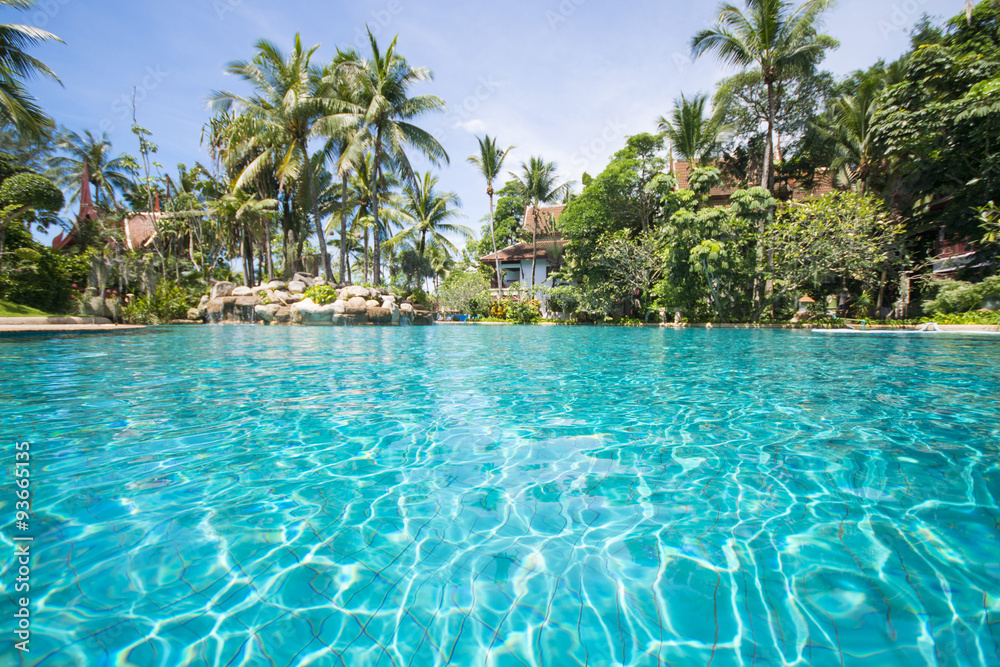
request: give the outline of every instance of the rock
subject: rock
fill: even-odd
[[[255,297],[267,292],[270,289],[265,285],[260,285],[252,288],[251,292]]]
[[[401,314],[408,315],[413,315],[414,311],[414,308],[412,304],[408,302],[404,302],[399,306]]]
[[[289,307],[280,306],[273,317],[273,322],[278,323],[287,323],[291,321],[291,311]]]
[[[198,309],[202,309],[206,307],[210,299],[208,295],[203,295],[200,300],[197,307]]]
[[[393,313],[391,309],[379,307],[380,306],[370,306],[367,310],[367,317],[370,322],[382,324],[387,324],[391,322]]]
[[[308,286],[304,281],[293,280],[287,284],[287,288],[290,293],[304,293]]]
[[[245,297],[253,295],[253,291],[250,287],[240,286],[234,288],[231,292],[231,296],[241,297]]]
[[[291,294],[284,300],[290,305],[303,301],[305,298],[304,294]]]
[[[368,306],[364,298],[360,297],[352,297],[347,302],[345,310],[345,314],[351,314],[355,315],[362,314],[366,314]]]
[[[346,287],[338,289],[338,299],[346,302],[352,296],[348,292],[347,288]]]
[[[316,284],[315,280],[316,280],[315,276],[311,274],[298,272],[300,273],[295,273],[292,279],[292,282],[302,282],[308,287],[314,286]],[[291,284],[290,282],[289,287],[290,289]]]
[[[317,278],[313,280],[312,286],[324,286],[328,284],[326,280],[322,278]]]
[[[278,280],[274,280],[267,283],[266,287],[271,290],[284,290],[286,287],[286,283],[282,281]]]
[[[259,305],[255,307],[255,313],[257,317],[265,322],[270,323],[274,318],[280,307],[274,303],[269,305]]]
[[[380,305],[379,301],[372,299],[366,300],[366,304],[368,308],[375,308],[380,307]]]
[[[202,319],[199,308],[189,308],[186,314],[186,319],[194,321]]]
[[[394,304],[390,307],[391,313],[391,323],[395,325],[400,325],[400,308]]]
[[[288,302],[290,295],[288,292],[280,290],[276,290],[269,293],[269,297],[274,301],[280,302],[283,301]]]
[[[213,285],[210,292],[210,301],[218,298],[227,297],[231,295],[236,287],[234,283],[226,281],[220,281]]]
[[[235,305],[238,307],[242,307],[255,306],[260,304],[257,298],[252,296],[236,296],[235,299]]]
[[[306,299],[295,304],[291,308],[292,321],[297,324],[308,325],[331,325],[332,323],[334,312],[332,304],[322,305],[317,304],[310,299]]]
[[[369,288],[358,286],[350,286],[345,288],[348,296],[351,297],[361,297],[367,299],[370,295]]]
[[[382,300],[383,304],[388,303],[396,304],[397,300],[396,296],[392,294],[382,295]]]
[[[208,295],[203,295],[200,300],[196,309],[199,315],[195,318],[188,318],[193,319],[207,320],[207,306],[209,302],[209,298]]]
[[[347,304],[347,300],[338,299],[333,303],[334,309],[334,313],[338,314],[342,314],[346,313]]]
[[[249,297],[239,297],[227,296],[217,298],[210,300],[206,307],[206,316],[208,321],[216,323],[227,321],[237,321],[236,300]]]

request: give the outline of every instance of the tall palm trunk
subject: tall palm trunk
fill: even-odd
[[[347,211],[346,207],[348,187],[348,179],[346,173],[342,175],[341,225],[340,236],[341,241],[340,248],[339,282],[343,283],[345,279],[345,269],[347,266],[347,224],[346,217]]]
[[[534,297],[536,262],[537,252],[537,230],[539,222],[538,204],[537,199],[534,203],[533,208],[534,223],[532,229],[532,257],[530,283],[531,287],[531,298],[535,298]]]
[[[381,169],[381,140],[382,132],[380,127],[376,138],[373,158],[373,162],[375,167],[374,182],[372,189],[372,204],[374,220],[373,237],[373,270],[372,285],[379,285],[381,273],[381,254],[379,208],[378,196],[382,186]]]
[[[333,282],[331,263],[324,235],[318,210],[318,203],[313,195],[312,169],[307,149],[307,141],[303,138],[302,145],[303,159],[305,163],[305,172],[306,198],[309,203],[317,236],[317,240],[323,264],[324,276],[325,280],[329,282]]]
[[[265,218],[263,221],[264,243],[264,259],[268,281],[274,280],[274,269],[271,248],[271,240],[268,220]]]
[[[490,200],[490,227],[492,243],[492,248],[495,260],[497,280],[498,290],[498,304],[503,296],[503,280],[501,270],[500,261],[498,256],[495,236],[494,217],[494,191],[492,184],[488,184],[487,193]]]

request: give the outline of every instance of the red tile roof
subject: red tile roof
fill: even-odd
[[[555,225],[556,222],[566,208],[566,205],[558,205],[556,206],[540,206],[538,210],[541,223],[538,228],[537,236],[559,236],[560,234]],[[536,222],[532,206],[526,206],[523,227],[525,232],[531,234],[535,228]]]
[[[816,176],[813,188],[808,189],[794,181],[789,181],[788,186],[791,190],[791,198],[797,201],[801,201],[822,196],[834,190],[833,173],[826,169],[822,169]],[[725,205],[734,192],[741,187],[740,183],[724,175],[721,183],[710,190],[710,197],[714,205]],[[693,170],[687,161],[675,161],[673,169],[680,189],[690,189],[690,175]],[[781,188],[782,184],[777,184],[776,189]]]
[[[156,222],[162,216],[158,213],[140,212],[124,219],[123,223],[125,234],[126,246],[131,250],[136,250],[140,248],[148,246],[156,236],[157,230]]]
[[[486,264],[494,264],[497,256],[501,262],[512,262],[532,259],[532,243],[519,243],[500,250],[495,254],[490,254],[481,258],[480,262]],[[536,257],[540,259],[549,257],[563,248],[567,244],[565,240],[557,239],[537,240],[537,252]]]

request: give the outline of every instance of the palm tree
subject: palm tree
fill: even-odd
[[[675,104],[670,119],[660,116],[658,120],[658,129],[670,139],[673,150],[690,163],[693,170],[709,159],[716,146],[721,126],[716,118],[705,118],[705,107],[708,95],[700,94],[689,100],[682,94]]]
[[[458,250],[444,234],[448,233],[457,234],[468,240],[474,235],[472,230],[465,226],[447,222],[459,214],[458,209],[449,207],[462,205],[458,197],[455,193],[439,193],[434,190],[439,180],[428,172],[416,179],[416,183],[405,185],[404,190],[404,199],[401,213],[404,221],[411,223],[389,241],[395,244],[406,238],[414,238],[417,252],[424,257],[428,234],[434,243],[454,253]]]
[[[541,204],[558,201],[570,187],[570,183],[555,185],[555,175],[556,167],[553,162],[546,162],[540,157],[531,157],[528,163],[522,163],[522,175],[509,172],[522,196],[531,203],[534,224],[532,230],[531,294],[534,295],[537,248],[537,233],[538,227],[541,222],[539,218],[539,208]]]
[[[210,204],[209,213],[229,228],[230,253],[242,255],[245,286],[254,286],[253,242],[255,237],[262,236],[262,227],[278,208],[278,201],[274,199],[262,199],[257,195],[234,185],[232,190]]]
[[[869,182],[881,159],[872,131],[874,113],[878,108],[880,95],[885,85],[885,80],[876,76],[864,80],[858,87],[855,95],[844,95],[834,102],[828,114],[828,122],[823,126],[816,126],[821,134],[834,140],[836,152],[831,168],[840,174],[848,184],[857,183],[859,192],[864,195],[868,190]]]
[[[379,195],[385,188],[385,168],[397,170],[403,179],[412,183],[416,179],[405,148],[414,147],[435,165],[448,161],[447,152],[431,134],[408,121],[426,112],[444,110],[445,104],[439,97],[428,95],[408,97],[408,89],[415,82],[429,80],[432,75],[428,69],[410,66],[406,60],[396,52],[397,38],[382,52],[374,35],[368,31],[372,55],[367,59],[345,59],[339,66],[345,76],[359,110],[355,115],[355,122],[341,124],[357,126],[358,130],[353,136],[342,162],[357,165],[362,154],[368,150],[372,154],[374,173],[371,213],[374,219],[374,239],[373,279],[375,283],[381,282],[381,264],[382,224],[380,218]]]
[[[63,41],[55,35],[35,27],[19,24],[0,24],[0,124],[11,124],[30,134],[37,135],[43,130],[54,126],[53,121],[45,115],[35,100],[24,87],[23,80],[40,75],[59,82],[58,78],[52,70],[39,60],[25,53],[24,49],[48,41]],[[10,8],[26,10],[34,6],[33,0],[0,0],[0,8]]]
[[[52,164],[61,174],[59,179],[62,187],[75,188],[71,201],[78,200],[83,177],[86,172],[89,176],[89,180],[94,189],[95,204],[105,210],[119,207],[115,195],[116,190],[126,192],[133,187],[133,179],[137,164],[132,156],[124,153],[111,158],[111,143],[106,133],[102,133],[100,137],[96,137],[91,131],[87,130],[81,135],[68,130],[58,139],[58,147],[67,154],[52,158]]]
[[[774,186],[774,131],[779,83],[789,69],[810,70],[821,58],[825,50],[837,45],[834,39],[818,34],[817,28],[820,16],[831,0],[808,0],[797,9],[787,0],[745,0],[746,13],[731,4],[722,5],[716,26],[698,32],[692,40],[692,52],[696,58],[708,51],[714,51],[723,62],[743,67],[758,66],[767,89],[768,106],[764,164],[761,185],[773,193]]]
[[[309,151],[309,140],[322,135],[336,115],[336,102],[330,97],[328,86],[324,83],[322,70],[310,63],[318,45],[305,49],[297,33],[292,52],[286,57],[274,43],[263,39],[256,43],[257,53],[251,61],[232,61],[226,70],[250,83],[255,89],[253,96],[245,97],[229,92],[215,92],[212,96],[215,108],[227,114],[234,105],[246,118],[241,135],[242,153],[255,155],[238,179],[237,184],[242,187],[250,183],[267,164],[273,164],[282,189],[289,180],[299,181],[303,186],[304,208],[307,217],[311,213],[323,264],[325,280],[332,282],[333,277],[327,245],[317,207],[317,199],[311,191],[313,163]]]
[[[466,160],[477,167],[486,180],[487,184],[486,192],[490,201],[490,210],[489,219],[493,253],[495,260],[498,290],[498,300],[502,298],[503,283],[499,258],[497,254],[496,238],[494,224],[494,202],[493,198],[495,193],[493,185],[502,168],[506,156],[513,147],[509,146],[504,150],[499,149],[495,138],[491,139],[488,134],[483,138],[478,138],[480,150],[480,154],[471,156]]]

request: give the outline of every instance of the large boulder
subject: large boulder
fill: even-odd
[[[260,295],[265,293],[270,289],[265,285],[260,285],[252,288],[251,291],[252,295],[256,296],[260,296]]]
[[[291,320],[291,311],[290,307],[280,306],[276,312],[273,318],[273,323],[289,323]]]
[[[269,298],[273,301],[279,302],[289,303],[290,294],[288,292],[281,290],[275,290],[269,293]]]
[[[398,325],[400,324],[400,307],[394,304],[390,307],[391,313],[391,324]]]
[[[392,322],[392,317],[393,313],[391,309],[379,307],[380,306],[370,306],[367,310],[367,317],[370,322],[378,324],[388,324]]]
[[[280,307],[275,304],[270,304],[268,305],[259,305],[255,307],[255,313],[257,318],[267,323],[271,323]]]
[[[355,296],[350,298],[346,303],[345,314],[358,315],[367,313],[368,305],[365,299],[359,296]]]
[[[226,281],[221,281],[215,283],[212,287],[210,293],[210,301],[219,298],[231,296],[236,287],[234,283]]]
[[[349,297],[360,297],[366,300],[370,296],[370,292],[369,288],[364,287],[360,286],[356,286],[352,285],[344,289]]]
[[[286,287],[286,282],[278,280],[274,280],[267,283],[267,288],[271,290],[284,290]]]
[[[229,321],[237,321],[236,306],[237,299],[246,297],[239,297],[227,296],[210,300],[206,307],[206,313],[208,321],[217,323]]]
[[[382,307],[388,308],[396,304],[396,297],[391,294],[382,297]]]
[[[414,312],[414,308],[412,303],[408,302],[404,302],[399,306],[400,312],[404,315],[412,315]]]
[[[290,305],[303,301],[306,297],[302,294],[298,294],[292,293],[284,300]]]
[[[295,294],[299,294],[304,293],[308,286],[304,281],[294,280],[289,282],[287,286],[287,290],[291,293]]]
[[[335,314],[346,314],[347,302],[346,300],[338,299],[333,303],[334,309]]]
[[[310,299],[304,299],[304,300],[291,306],[291,311],[292,321],[297,324],[308,325],[331,325],[333,320],[334,310],[332,304],[322,305],[317,304]]]
[[[315,278],[313,281],[312,286],[323,286],[328,284],[326,280],[324,278],[320,277],[321,278]]]
[[[373,299],[370,299],[366,301],[366,305],[370,308],[375,307],[380,307],[381,304],[377,300]]]
[[[231,292],[231,296],[242,297],[246,297],[254,295],[252,288],[247,287],[243,286],[239,286],[234,288]]]
[[[187,310],[186,319],[193,321],[196,321],[202,319],[200,312],[198,308],[191,308]]]
[[[316,278],[311,274],[299,272],[294,274],[291,282],[302,282],[308,287],[314,286],[316,283]],[[289,288],[291,284],[290,282]]]

